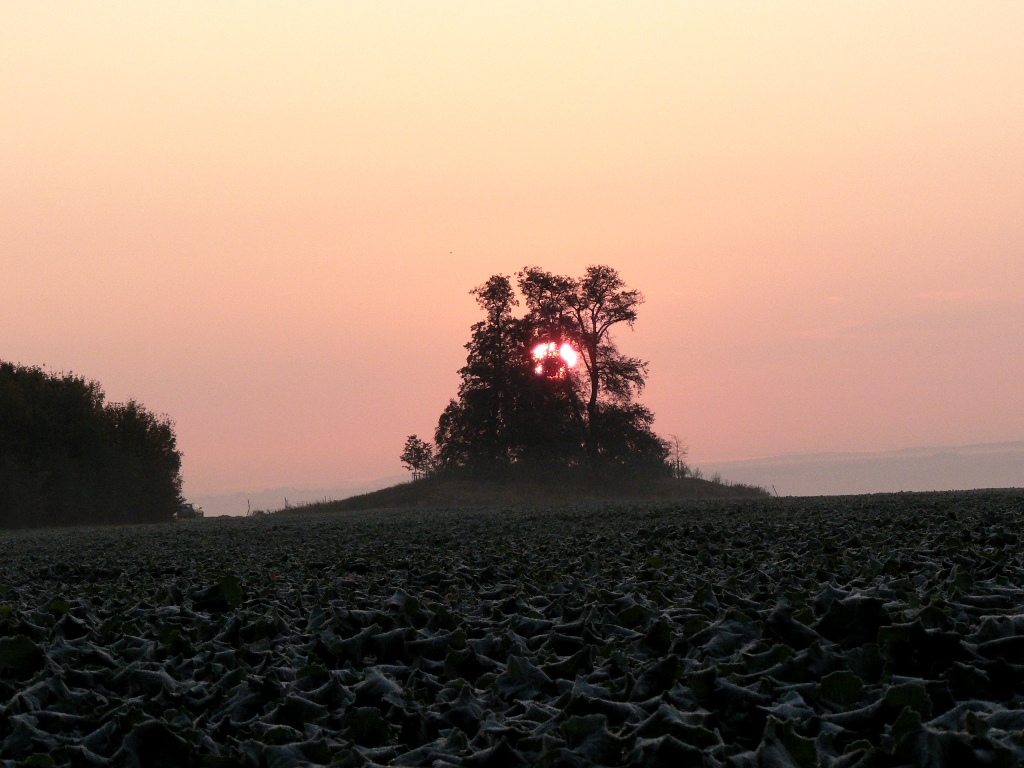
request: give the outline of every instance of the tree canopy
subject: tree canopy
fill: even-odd
[[[436,449],[412,435],[401,458],[416,476],[437,472],[466,471],[477,474],[500,473],[516,467],[534,471],[589,470],[667,472],[668,444],[652,431],[653,413],[635,400],[646,382],[647,363],[620,352],[611,333],[616,326],[633,327],[643,295],[627,287],[616,270],[608,266],[590,266],[580,278],[557,275],[529,265],[515,276],[495,275],[471,291],[485,316],[471,327],[466,364],[460,371],[459,390],[440,416],[435,434]],[[427,455],[430,461],[409,461]]]
[[[106,403],[101,385],[78,376],[49,374],[37,367],[26,367],[0,361],[0,527],[170,521],[181,502],[181,461],[171,420],[151,413],[134,400],[123,403]]]

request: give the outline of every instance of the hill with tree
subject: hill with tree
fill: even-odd
[[[472,326],[458,392],[440,416],[432,443],[411,434],[400,457],[416,483],[428,483],[438,497],[454,491],[453,482],[512,482],[574,489],[574,493],[606,495],[648,492],[658,495],[737,495],[762,493],[761,489],[712,483],[693,476],[683,459],[686,450],[653,432],[654,414],[637,400],[647,381],[648,363],[620,352],[612,332],[618,327],[632,328],[644,299],[639,291],[628,288],[614,267],[590,265],[579,279],[558,275],[530,266],[517,273],[515,282],[506,275],[495,275],[471,291],[485,316]],[[394,495],[427,493],[426,485]]]
[[[181,502],[181,460],[172,423],[167,417],[155,415],[133,400],[123,403],[106,403],[101,385],[78,376],[48,373],[37,367],[28,367],[0,361],[0,528],[90,524],[160,522],[172,520]]]
[[[648,363],[620,352],[612,333],[617,327],[633,328],[643,294],[626,286],[616,269],[608,266],[591,266],[577,279],[527,266],[513,278],[498,274],[472,290],[484,317],[472,325],[458,390],[440,415],[432,442],[410,434],[399,457],[414,481],[340,500],[319,502],[286,509],[279,513],[321,512],[404,507],[473,507],[622,500],[669,500],[768,496],[764,488],[704,478],[685,464],[686,449],[676,439],[666,440],[653,431],[654,414],[636,400],[646,384]]]

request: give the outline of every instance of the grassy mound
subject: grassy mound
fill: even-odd
[[[561,504],[600,501],[668,501],[701,499],[764,498],[769,496],[767,491],[759,487],[694,478],[645,480],[631,479],[604,480],[595,482],[580,478],[524,478],[488,480],[464,478],[430,477],[339,500],[314,503],[279,511],[278,513],[347,511],[415,507],[445,508],[474,507],[504,507],[543,504]]]

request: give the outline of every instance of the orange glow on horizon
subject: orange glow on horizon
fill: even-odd
[[[655,432],[684,436],[694,460],[1023,441],[1024,222],[1024,3],[600,3],[296,3],[171,3],[108,2],[100,4],[8,3],[0,33],[0,359],[73,371],[100,382],[111,400],[134,398],[176,421],[186,494],[292,485],[313,487],[403,475],[398,456],[407,434],[430,434],[457,387],[470,327],[481,318],[471,287],[532,263],[555,274],[580,276],[589,264],[608,264],[646,297],[633,329],[618,324],[612,334],[622,353],[651,363],[641,402],[656,415]],[[583,374],[582,350],[559,340],[517,349],[524,375]]]

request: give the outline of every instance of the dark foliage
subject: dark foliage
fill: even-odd
[[[668,444],[652,431],[653,413],[633,400],[645,385],[646,362],[620,354],[609,333],[620,322],[632,327],[642,296],[636,290],[627,290],[616,270],[606,266],[591,266],[580,279],[551,274],[531,266],[518,273],[518,286],[526,311],[522,318],[513,313],[519,302],[511,278],[497,274],[472,291],[486,317],[472,326],[466,365],[460,370],[461,382],[458,393],[441,415],[435,435],[436,455],[433,471],[450,474],[492,477],[560,471],[668,476]],[[570,344],[579,354],[579,366],[539,372],[531,351],[538,343]]]
[[[51,375],[38,368],[0,362],[0,527],[16,527],[170,521],[181,502],[181,459],[171,421],[153,414],[136,402],[104,404],[104,394],[99,384],[74,375]]]
[[[403,452],[400,457],[403,464],[413,475],[413,479],[422,479],[430,475],[434,470],[436,463],[433,446],[414,435],[410,435],[407,439]]]

